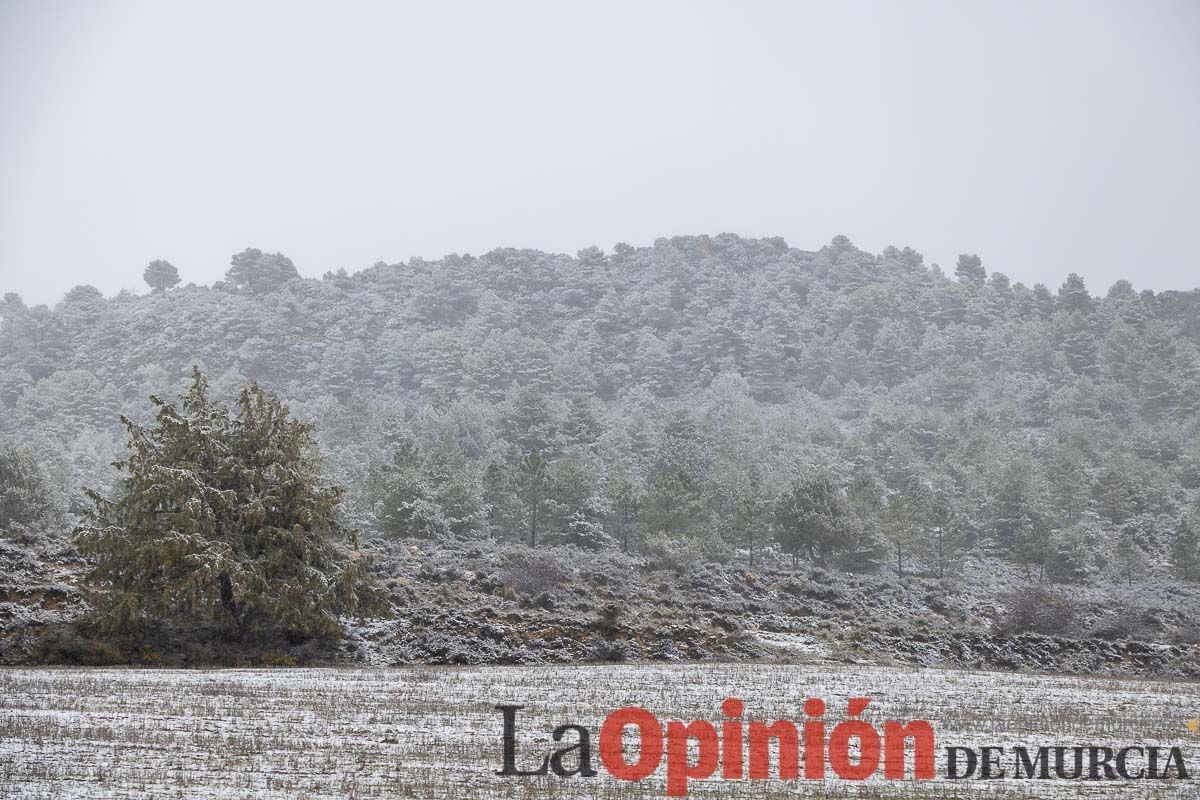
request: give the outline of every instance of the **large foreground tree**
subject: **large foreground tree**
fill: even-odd
[[[353,539],[339,524],[336,511],[344,493],[341,487],[322,485],[311,425],[292,419],[279,398],[251,383],[241,391],[234,411],[208,396],[206,379],[194,369],[192,387],[182,398],[181,408],[152,396],[158,411],[154,425],[142,426],[122,417],[128,432],[129,457],[115,465],[124,475],[119,495],[111,501],[88,489],[94,507],[75,533],[79,549],[92,560],[100,626],[113,633],[135,634],[153,626],[176,626],[213,630],[226,637],[245,642],[274,637],[336,639],[340,633],[339,616],[364,610],[378,601],[364,559],[339,547],[339,540]]]

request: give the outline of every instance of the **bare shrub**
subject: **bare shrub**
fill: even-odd
[[[682,574],[698,564],[727,564],[732,561],[733,551],[716,536],[684,537],[660,533],[647,535],[642,549],[651,568],[673,571]]]
[[[617,640],[602,640],[594,646],[593,652],[594,660],[602,662],[624,662],[628,657],[628,648],[624,642]]]
[[[502,558],[501,579],[506,587],[510,587],[521,595],[534,596],[556,589],[566,582],[570,573],[563,565],[561,555],[556,549],[541,550],[524,547],[519,547],[506,552]]]
[[[1057,636],[1071,635],[1071,627],[1077,618],[1077,610],[1074,603],[1065,593],[1046,585],[1017,586],[1001,598],[1004,610],[997,620],[997,632],[1006,635],[1029,633]]]
[[[1200,622],[1190,620],[1179,626],[1174,635],[1175,641],[1180,644],[1184,644],[1195,645],[1200,644]]]
[[[1148,641],[1156,639],[1169,628],[1162,610],[1149,607],[1138,598],[1131,593],[1120,593],[1109,598],[1104,613],[1088,633],[1089,637],[1111,641],[1126,640],[1137,640]],[[1174,620],[1174,615],[1168,612],[1166,616]]]
[[[620,603],[608,603],[601,609],[599,617],[592,623],[592,627],[610,637],[619,629],[621,619],[624,613],[624,606]]]

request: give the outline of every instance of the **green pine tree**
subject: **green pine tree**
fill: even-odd
[[[0,531],[33,526],[51,522],[57,515],[57,505],[49,479],[33,453],[9,441],[2,441],[0,445]]]
[[[847,502],[840,495],[830,479],[823,475],[809,475],[795,481],[777,501],[775,511],[776,538],[785,553],[791,554],[794,567],[800,555],[809,556],[822,565],[828,557],[844,547],[852,530],[852,513]]]
[[[550,487],[547,464],[539,451],[535,450],[523,456],[518,465],[517,484],[517,493],[524,507],[526,527],[529,534],[529,543],[531,547],[536,546],[538,535],[544,526],[545,506]]]
[[[1178,575],[1185,580],[1195,580],[1200,578],[1200,527],[1191,519],[1185,519],[1178,530],[1171,546],[1171,557],[1172,563]]]
[[[75,533],[78,548],[93,564],[89,579],[96,591],[96,623],[106,632],[136,636],[156,627],[198,630],[245,642],[273,637],[335,639],[340,635],[339,616],[369,609],[381,604],[364,559],[339,547],[339,540],[354,539],[339,525],[337,511],[344,489],[321,484],[312,425],[294,420],[278,397],[251,383],[241,391],[235,412],[208,397],[206,379],[194,368],[192,388],[182,397],[182,409],[152,396],[158,411],[154,424],[146,426],[121,418],[128,432],[128,458],[115,464],[124,476],[115,500],[86,489],[93,506]]]
[[[448,532],[448,524],[429,483],[423,475],[423,460],[421,452],[412,440],[406,438],[398,443],[393,455],[392,463],[383,469],[379,481],[381,498],[376,516],[379,527],[386,535],[399,538],[409,537],[434,539],[443,538]]]

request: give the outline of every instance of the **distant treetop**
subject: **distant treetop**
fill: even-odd
[[[299,274],[292,261],[281,253],[267,254],[256,248],[248,248],[231,257],[231,268],[226,272],[225,281],[235,289],[248,291],[255,294],[261,294],[277,290],[289,281],[299,279]]]
[[[159,259],[150,262],[143,273],[143,280],[155,291],[164,291],[178,285],[180,280],[177,268],[167,261]]]

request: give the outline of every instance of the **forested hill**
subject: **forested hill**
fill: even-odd
[[[0,435],[31,447],[50,468],[69,508],[82,484],[105,485],[123,441],[117,415],[148,416],[147,394],[175,397],[198,364],[225,396],[250,378],[281,394],[297,416],[314,419],[331,474],[350,488],[349,515],[363,530],[430,536],[546,537],[596,547],[663,539],[719,556],[771,541],[787,494],[802,480],[828,479],[837,510],[836,543],[812,549],[817,557],[892,558],[943,570],[947,552],[985,548],[1069,579],[1099,574],[1118,561],[1130,569],[1164,569],[1200,486],[1200,291],[1139,292],[1124,280],[1095,297],[1076,274],[1056,289],[1018,284],[966,255],[948,276],[909,248],[867,254],[841,236],[816,252],[791,248],[782,240],[723,235],[660,239],[650,247],[588,248],[573,256],[509,249],[301,278],[286,256],[247,250],[235,256],[224,282],[177,287],[174,267],[158,261],[145,271],[153,291],[106,298],[90,286],[75,287],[55,308],[29,307],[10,293],[0,310]]]

